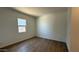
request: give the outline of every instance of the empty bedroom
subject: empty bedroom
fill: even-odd
[[[68,29],[69,29],[68,26],[69,26],[68,24],[69,20],[68,22],[70,15],[69,16],[70,10],[69,12],[70,8],[64,7],[11,7],[13,8],[9,7],[0,7],[0,51],[3,52],[66,52],[70,51],[69,49],[70,47],[68,46],[70,46],[68,42],[70,41],[67,40],[69,35],[68,32],[69,34]]]

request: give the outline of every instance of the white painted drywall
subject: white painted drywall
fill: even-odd
[[[30,38],[34,36],[35,36],[35,21],[34,17],[29,16],[29,19],[25,19],[27,20],[26,32],[24,33],[18,33],[17,19],[18,17],[23,18],[28,16],[21,13],[15,11],[8,8],[0,8],[0,48],[14,43],[17,42]]]
[[[13,9],[17,10],[21,12],[35,16],[41,16],[45,14],[57,12],[65,12],[67,9],[67,7],[14,7]]]
[[[36,22],[37,22],[37,36],[39,37],[46,38],[59,41],[66,42],[66,35],[67,21],[67,12],[56,12],[58,13],[47,14],[39,17]]]
[[[79,52],[79,8],[77,7],[74,8],[73,6],[70,11],[71,11],[70,14],[70,19],[69,24],[70,22],[70,27],[67,29],[71,29],[69,31],[71,32],[69,33],[70,35],[68,40],[67,41],[68,43],[67,44],[69,48],[69,51],[72,52]]]
[[[67,35],[66,42],[68,50],[69,52],[70,50],[71,40],[70,42],[71,37],[70,32],[71,34],[71,8],[68,8],[67,17]]]

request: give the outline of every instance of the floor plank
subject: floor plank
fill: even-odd
[[[7,52],[67,52],[68,51],[65,43],[52,40],[48,40],[43,38],[34,37],[36,38],[32,38],[27,40],[23,42],[18,43],[14,45],[9,46],[2,49],[6,49]]]

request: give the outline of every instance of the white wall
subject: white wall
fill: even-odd
[[[70,27],[68,27],[69,31],[67,32],[69,32],[69,36],[67,40],[67,44],[69,49],[69,51],[74,52],[79,52],[79,8],[77,7],[73,8],[75,7],[71,8],[70,12],[71,11],[70,13],[69,11],[70,17],[69,21]]]
[[[67,36],[66,41],[69,52],[70,51],[71,39],[71,34],[70,36],[71,30],[71,8],[68,8],[67,17]]]
[[[0,48],[14,43],[20,41],[30,38],[34,36],[35,36],[35,21],[34,17],[29,16],[31,17],[28,19],[27,20],[28,24],[26,30],[28,31],[24,33],[18,33],[17,20],[18,17],[23,18],[26,16],[28,16],[15,11],[8,8],[0,8]]]
[[[66,42],[66,35],[67,21],[67,12],[56,12],[58,13],[47,14],[42,16],[37,19],[37,36],[39,37],[46,38],[59,41]]]

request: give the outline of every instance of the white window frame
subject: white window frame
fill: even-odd
[[[17,18],[18,26],[18,33],[22,33],[26,32],[26,19],[22,18]]]

